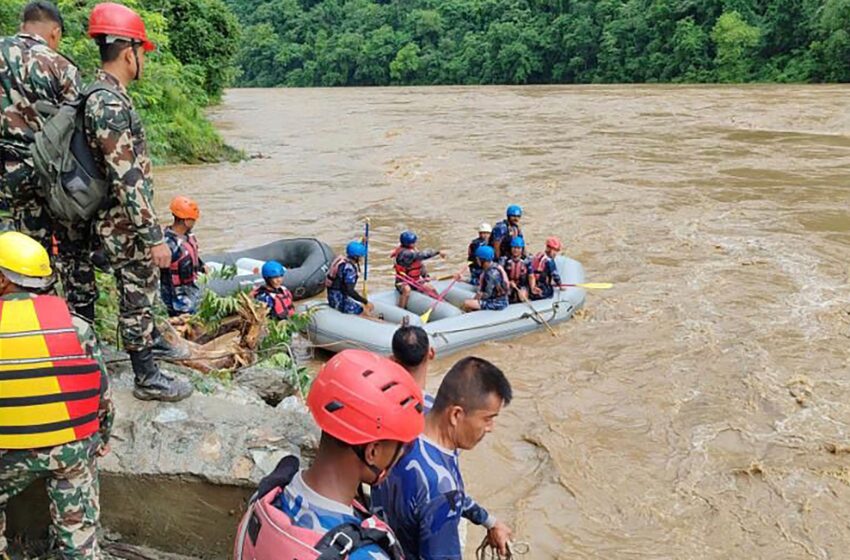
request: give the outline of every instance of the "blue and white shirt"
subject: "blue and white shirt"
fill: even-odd
[[[346,522],[361,523],[362,519],[356,515],[353,507],[345,505],[320,495],[303,482],[302,471],[299,471],[275,501],[274,505],[285,513],[296,526],[313,530],[322,534]],[[374,543],[356,550],[348,556],[348,560],[391,560],[385,551]]]
[[[458,528],[461,518],[465,518],[476,524],[492,527],[496,520],[487,511],[466,494],[459,464],[458,452],[443,448],[422,434],[414,443],[413,447],[396,465],[382,484],[372,489],[373,506],[384,510],[388,520],[403,548],[407,558],[422,560],[462,560]]]

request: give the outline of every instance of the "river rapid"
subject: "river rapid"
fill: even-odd
[[[390,253],[402,228],[418,232],[421,247],[443,248],[451,253],[445,263],[432,261],[431,273],[448,274],[461,264],[479,221],[498,222],[509,202],[523,205],[526,240],[538,251],[549,233],[561,236],[568,255],[584,263],[589,281],[614,281],[615,289],[588,294],[585,309],[551,336],[544,330],[512,341],[485,344],[470,351],[499,365],[510,377],[516,395],[482,445],[461,457],[469,492],[531,544],[530,559],[603,559],[850,558],[850,353],[850,262],[850,116],[847,86],[750,86],[740,87],[608,86],[564,87],[522,87],[230,90],[212,116],[229,143],[261,157],[236,164],[156,169],[157,203],[166,217],[169,197],[184,193],[198,199],[203,213],[196,229],[203,250],[244,248],[284,237],[317,236],[338,250],[362,232],[363,218],[371,218],[370,290],[391,287]],[[456,356],[436,361],[428,385],[433,391]],[[467,550],[474,549],[484,532],[473,526]]]

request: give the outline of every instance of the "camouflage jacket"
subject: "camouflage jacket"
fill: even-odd
[[[108,83],[114,91],[101,90],[94,93],[88,98],[85,109],[84,121],[87,138],[95,158],[112,184],[110,205],[98,214],[95,226],[104,243],[111,244],[114,252],[121,252],[126,245],[139,241],[148,247],[163,242],[163,234],[157,218],[153,202],[153,186],[151,164],[147,151],[145,134],[140,119],[123,85],[114,76],[100,69],[95,80]]]
[[[34,103],[40,100],[56,105],[77,99],[80,89],[80,74],[75,65],[62,55],[51,49],[41,37],[21,33],[14,36],[0,39],[0,140],[9,147],[26,148],[31,141],[34,133],[41,129],[42,119],[35,110]]]

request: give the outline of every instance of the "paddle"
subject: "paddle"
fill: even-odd
[[[516,290],[519,297],[524,303],[526,303],[533,313],[535,317],[541,321],[553,337],[558,337],[557,333],[551,326],[548,322],[536,309],[526,295],[517,287],[513,287],[514,290]]]
[[[370,220],[368,217],[365,219],[365,223],[364,244],[366,249],[366,253],[364,259],[363,289],[363,296],[368,302],[368,291],[367,287],[368,275],[368,265],[369,243],[369,236]]]
[[[421,283],[414,280],[408,275],[403,272],[397,272],[397,278],[403,282],[420,291],[434,298],[438,297],[440,295],[433,288],[429,288]]]
[[[613,283],[604,282],[598,283],[588,283],[566,284],[562,284],[558,285],[559,288],[568,287],[578,287],[588,289],[597,289],[599,290],[610,289],[613,287]]]
[[[448,292],[454,285],[457,281],[456,277],[437,297],[434,303],[430,306],[428,310],[420,316],[421,321],[425,324],[427,323],[429,319],[432,312],[439,303],[443,300],[445,296]]]

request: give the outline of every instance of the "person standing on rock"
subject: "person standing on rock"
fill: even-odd
[[[497,520],[466,493],[459,465],[459,450],[471,450],[493,429],[494,423],[503,406],[509,404],[512,398],[512,390],[509,382],[501,370],[488,361],[474,357],[466,357],[454,364],[441,383],[432,410],[426,415],[425,429],[383,483],[372,490],[373,504],[386,512],[389,523],[400,540],[406,557],[421,560],[462,560],[459,527],[461,517],[486,528],[489,542],[503,556],[507,556],[511,530],[505,524]]]
[[[307,404],[322,433],[316,458],[308,469],[299,469],[299,461],[294,455],[282,459],[273,473],[263,480],[237,532],[234,560],[290,560],[321,557],[354,560],[403,560],[404,556],[392,531],[379,517],[370,513],[358,498],[360,485],[380,483],[402,455],[407,445],[419,435],[424,427],[422,392],[409,374],[395,362],[364,350],[346,350],[335,355],[319,372],[308,395]]]
[[[90,222],[74,225],[60,224],[50,216],[33,167],[30,150],[36,132],[41,130],[44,118],[35,107],[38,102],[57,107],[63,103],[75,101],[80,93],[80,72],[71,61],[57,52],[64,28],[62,16],[55,5],[44,0],[35,0],[24,6],[20,31],[17,35],[0,40],[0,198],[9,211],[9,216],[0,220],[0,231],[15,230],[33,237],[49,250],[56,241],[59,252],[55,261],[67,301],[74,311],[92,321],[96,296],[95,278],[88,243]]]
[[[49,287],[53,277],[47,251],[35,240],[18,232],[0,233],[0,396],[0,553],[0,558],[6,558],[5,505],[38,478],[46,478],[53,531],[62,559],[95,560],[101,558],[96,537],[99,513],[97,458],[107,453],[113,415],[107,375],[91,326],[84,318],[70,314],[66,301],[55,295],[38,295],[34,293]]]
[[[171,261],[171,252],[166,244],[153,205],[153,183],[145,136],[140,119],[126,90],[127,86],[142,75],[146,53],[154,49],[140,16],[130,8],[114,3],[102,3],[95,6],[90,15],[88,32],[99,47],[101,67],[96,76],[96,85],[104,87],[88,96],[84,112],[84,125],[89,146],[98,165],[110,182],[109,204],[95,216],[94,230],[99,237],[105,254],[114,272],[119,293],[119,322],[124,345],[130,357],[135,377],[134,395],[141,400],[179,401],[188,397],[194,391],[188,382],[165,375],[154,360],[155,345],[173,357],[178,357],[177,351],[166,344],[156,331],[153,314],[160,268],[169,268]]]

